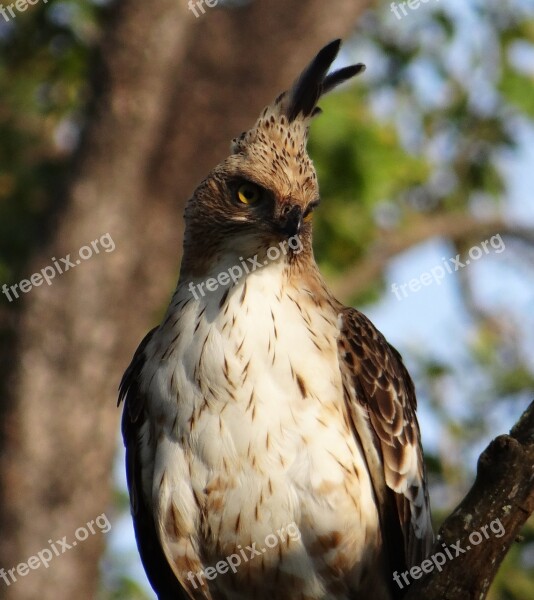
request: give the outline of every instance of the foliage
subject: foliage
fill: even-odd
[[[75,146],[82,126],[89,93],[89,68],[99,30],[98,20],[102,10],[89,1],[73,0],[39,4],[6,23],[0,19],[0,185],[0,281],[12,282],[31,254],[32,249],[41,243],[46,232],[45,222],[56,212],[60,190],[59,185],[66,175],[67,159]]]

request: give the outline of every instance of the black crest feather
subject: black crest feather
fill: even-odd
[[[314,115],[317,103],[322,95],[330,91],[338,85],[365,70],[365,65],[361,64],[346,67],[327,75],[328,70],[338,54],[342,42],[338,38],[322,48],[316,56],[301,74],[289,92],[289,99],[286,110],[286,114],[290,122],[296,119],[299,114],[308,117]]]

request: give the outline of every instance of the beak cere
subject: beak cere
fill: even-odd
[[[278,220],[278,227],[280,232],[291,237],[297,235],[300,231],[302,224],[303,215],[301,207],[297,205],[286,204],[281,211]]]

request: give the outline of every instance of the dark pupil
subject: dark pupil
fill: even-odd
[[[246,189],[244,194],[245,196],[248,200],[252,199],[254,195],[254,191],[250,189]]]

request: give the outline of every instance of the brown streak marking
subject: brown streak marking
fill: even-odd
[[[179,517],[177,518],[174,505],[172,503],[171,506],[171,520],[173,532],[175,537],[178,538],[180,537],[180,530],[178,527],[178,521]]]
[[[306,387],[304,381],[300,375],[296,375],[296,380],[302,396],[304,400],[306,398],[307,392]]]
[[[299,304],[292,296],[288,294],[287,296],[290,301],[293,302],[301,314],[302,314],[301,308]]]
[[[331,321],[321,312],[319,312],[319,316],[329,325],[333,325]]]
[[[317,422],[318,422],[326,428],[328,428],[328,424],[324,422],[321,418],[317,417],[316,418]]]
[[[204,513],[204,503],[196,490],[193,487],[193,494],[195,502],[198,508],[201,513]]]
[[[351,474],[351,470],[349,469],[341,463],[337,457],[329,450],[326,451],[334,458],[334,459],[345,471],[346,473],[350,475]]]
[[[247,282],[246,279],[243,286],[243,290],[240,299],[240,304],[242,305],[246,295],[247,289]]]
[[[219,305],[219,309],[221,309],[225,302],[226,302],[230,289],[231,288],[227,288],[220,300]]]
[[[179,337],[181,332],[178,332],[168,346],[166,350],[162,356],[162,360],[164,360],[167,356],[169,354],[175,349],[174,346],[175,343]]]
[[[315,345],[318,350],[322,352],[322,348],[319,345],[315,340],[316,339],[312,339],[313,344]]]
[[[254,396],[254,389],[252,389],[249,401],[247,405],[246,410],[247,411],[249,410],[252,404]]]
[[[351,500],[355,507],[358,512],[361,512],[361,507],[351,492],[348,488],[348,485],[346,481],[344,483],[344,488],[347,494],[347,495]]]
[[[189,421],[189,429],[192,430],[194,429],[195,423],[195,411],[193,411],[188,421]]]
[[[204,341],[202,347],[199,359],[198,365],[200,370],[201,365],[202,361],[203,355],[205,348],[207,342],[210,334],[209,335],[209,331]]]
[[[175,313],[171,312],[169,314],[162,325],[161,324],[161,329],[165,331],[168,324],[168,323]]]
[[[154,378],[157,373],[157,371],[153,371],[155,372],[153,373],[151,378],[148,384],[147,389],[149,389],[152,383]]]

